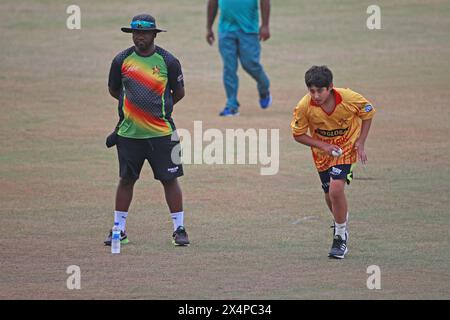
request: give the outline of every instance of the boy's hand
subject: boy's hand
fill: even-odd
[[[364,149],[364,143],[360,142],[362,141],[357,140],[355,143],[354,147],[357,152],[358,160],[360,160],[363,165],[365,165],[367,161],[367,156]]]
[[[341,148],[335,145],[330,144],[326,144],[326,145],[322,147],[322,150],[327,154],[331,156],[335,156],[331,153],[334,151],[338,153],[339,153],[340,149]]]

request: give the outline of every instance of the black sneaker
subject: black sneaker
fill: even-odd
[[[129,242],[129,240],[126,232],[121,231],[121,235],[120,239],[121,244],[128,244]],[[112,229],[104,242],[104,245],[107,246],[111,246],[112,236]]]
[[[335,235],[333,239],[333,241],[331,249],[328,256],[331,258],[342,259],[344,258],[348,251],[347,244],[347,239],[345,240],[344,241],[340,235]]]
[[[188,237],[188,235],[184,227],[183,226],[179,226],[175,232],[174,232],[172,237],[173,237],[172,243],[176,246],[186,246],[190,244]]]

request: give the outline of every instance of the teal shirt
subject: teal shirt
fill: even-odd
[[[246,33],[259,33],[259,23],[258,4],[258,0],[219,0],[220,19],[219,20],[219,33],[233,32],[240,30]]]

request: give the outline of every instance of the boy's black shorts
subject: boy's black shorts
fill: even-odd
[[[330,179],[339,180],[345,180],[349,185],[353,178],[353,170],[354,164],[343,164],[341,165],[335,165],[324,171],[319,172],[320,179],[322,184],[322,188],[326,194],[329,192]]]
[[[171,140],[172,135],[145,139],[135,139],[118,136],[117,147],[120,170],[120,177],[136,180],[138,179],[145,160],[147,159],[153,171],[154,178],[161,181],[171,180],[178,177],[183,176],[183,169],[180,160],[180,142]],[[172,159],[172,151],[177,145],[177,148],[174,152],[174,159]]]

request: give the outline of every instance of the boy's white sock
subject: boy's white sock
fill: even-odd
[[[340,235],[343,240],[346,240],[346,236],[347,222],[345,222],[341,224],[335,223],[335,235]]]

